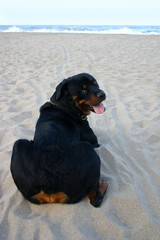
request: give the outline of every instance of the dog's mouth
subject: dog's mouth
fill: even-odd
[[[87,104],[83,103],[83,107],[86,108],[86,109],[98,114],[104,113],[105,109],[104,105],[102,103],[96,104],[98,105],[91,106]]]

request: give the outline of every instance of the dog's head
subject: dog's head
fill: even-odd
[[[62,104],[61,105],[71,109],[75,108],[79,110],[82,114],[86,115],[90,114],[91,111],[97,113],[103,113],[105,110],[104,105],[103,107],[102,101],[105,100],[106,96],[104,92],[100,89],[98,84],[95,78],[89,74],[85,73],[80,73],[82,74],[79,74],[64,80],[56,87],[56,91],[55,92],[51,98],[51,102],[54,102]]]

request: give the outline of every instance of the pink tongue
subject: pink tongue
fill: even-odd
[[[105,109],[102,103],[98,104],[100,105],[94,106],[93,107],[93,108],[95,112],[95,113],[100,114],[104,112],[105,110]]]

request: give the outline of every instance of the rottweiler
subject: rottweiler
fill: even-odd
[[[100,206],[108,186],[106,182],[100,182],[100,158],[94,149],[99,147],[97,139],[87,120],[87,116],[92,112],[100,114],[105,111],[102,101],[106,98],[105,92],[101,90],[95,78],[89,74],[85,73],[80,74],[64,79],[57,87],[49,102],[46,102],[40,109],[40,115],[36,125],[34,139],[30,141],[25,139],[19,139],[14,143],[11,160],[11,171],[15,184],[24,197],[31,202],[36,204],[49,203],[76,203],[83,199],[87,194],[91,204],[95,207]]]

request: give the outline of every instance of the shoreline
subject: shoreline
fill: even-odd
[[[5,25],[0,25],[0,32],[30,32],[55,33],[83,33],[88,34],[86,33],[105,34],[116,34],[145,35],[160,35],[160,29],[158,25],[107,25]]]
[[[15,35],[15,34],[19,35],[24,34],[29,35],[33,35],[31,34],[36,35],[82,35],[87,36],[88,34],[88,36],[92,35],[95,36],[93,35],[100,36],[109,36],[113,37],[114,35],[116,37],[121,36],[125,36],[123,37],[127,36],[136,37],[134,36],[141,37],[139,36],[146,37],[160,37],[160,35],[152,34],[154,35],[140,34],[118,33],[113,34],[112,32],[112,34],[104,33],[85,33],[81,32],[83,33],[76,32],[78,33],[74,32],[76,33],[70,32],[72,33],[66,32],[52,32],[54,33],[50,32],[0,32],[0,36],[1,34],[3,35],[8,34]]]

